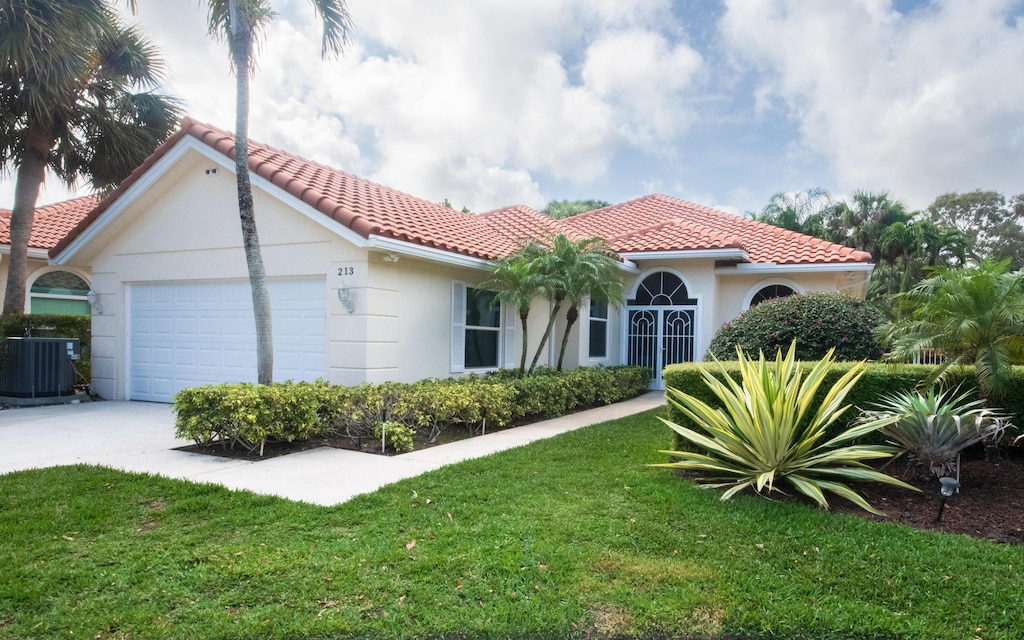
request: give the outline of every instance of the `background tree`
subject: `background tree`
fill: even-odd
[[[24,312],[28,246],[38,197],[47,167],[69,187],[84,177],[94,189],[102,191],[113,188],[147,157],[177,125],[178,109],[174,99],[144,90],[158,85],[163,67],[152,46],[136,29],[124,26],[106,2],[98,0],[3,0],[0,4],[0,170],[16,172],[15,198],[10,222],[11,252],[3,314]]]
[[[270,384],[273,379],[273,354],[271,312],[264,265],[261,253],[255,218],[248,163],[249,81],[256,69],[253,49],[260,33],[276,16],[267,0],[207,0],[209,33],[227,41],[236,81],[235,161],[239,211],[243,242],[251,286],[257,338],[257,370],[259,384]],[[351,22],[344,0],[311,0],[323,28],[321,55],[340,54],[346,44]]]
[[[976,266],[954,269],[941,267],[930,277],[896,299],[907,311],[899,320],[882,327],[881,332],[891,344],[890,359],[897,361],[910,361],[915,355],[931,349],[940,350],[946,358],[942,369],[961,364],[973,364],[976,369],[979,393],[988,403],[997,402],[1007,387],[1013,364],[1024,362],[1024,271],[1009,272],[1009,259],[999,262],[984,260]]]
[[[610,206],[610,203],[599,200],[556,200],[549,203],[542,211],[544,214],[556,219],[563,219],[589,211],[605,207]]]
[[[976,190],[972,192],[960,194],[953,192],[939,196],[927,209],[928,216],[937,225],[954,228],[965,238],[969,257],[976,262],[988,258],[999,260],[1009,258],[1013,269],[1024,267],[1024,253],[1020,250],[1024,242],[1024,194],[1017,195],[1010,202],[999,192]]]
[[[803,234],[826,239],[831,236],[827,223],[835,214],[837,204],[826,190],[819,188],[812,188],[804,191],[788,193],[783,191],[775,193],[760,213],[747,212],[752,219]]]

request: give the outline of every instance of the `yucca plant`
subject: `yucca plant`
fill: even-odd
[[[887,395],[871,409],[863,412],[862,421],[867,422],[896,417],[896,421],[879,429],[900,451],[897,457],[906,454],[911,461],[927,467],[932,474],[939,477],[950,474],[955,470],[958,457],[965,448],[980,442],[998,442],[1010,422],[997,410],[986,408],[982,400],[968,401],[969,392],[954,396],[956,389],[936,393],[932,388],[926,394],[906,392]]]
[[[825,441],[828,428],[850,408],[842,403],[867,366],[861,363],[842,376],[819,403],[814,399],[833,361],[832,349],[804,375],[796,359],[794,342],[785,357],[779,352],[774,361],[767,361],[762,351],[757,361],[746,358],[741,350],[737,350],[741,379],[738,383],[730,377],[716,358],[723,380],[719,380],[706,368],[703,373],[704,381],[718,398],[723,408],[713,407],[677,389],[668,389],[668,400],[699,427],[701,432],[662,419],[668,426],[704,452],[667,451],[676,461],[655,466],[686,469],[705,473],[706,477],[698,481],[703,487],[728,489],[722,495],[723,501],[750,487],[759,493],[784,492],[777,484],[782,481],[827,509],[826,491],[843,497],[872,513],[881,514],[845,483],[852,481],[879,481],[911,489],[915,488],[869,467],[862,461],[889,457],[898,450],[882,445],[842,445],[897,420],[891,417],[862,422]]]

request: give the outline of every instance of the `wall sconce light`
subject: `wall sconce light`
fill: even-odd
[[[99,302],[99,294],[94,291],[90,289],[86,296],[91,309],[92,313],[97,314],[102,314],[103,310],[103,306]]]
[[[383,261],[390,263],[397,263],[400,259],[399,255],[395,253],[389,252],[383,256]]]
[[[940,523],[947,499],[952,496],[958,491],[961,485],[957,479],[950,477],[941,477],[939,480],[941,497],[940,504],[940,508],[935,521]]]
[[[349,287],[343,285],[337,289],[338,298],[340,302],[349,314],[354,313],[355,305],[351,297],[351,293]]]

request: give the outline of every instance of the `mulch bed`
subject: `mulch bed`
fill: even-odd
[[[862,483],[854,488],[874,507],[885,513],[884,519],[873,515],[840,498],[830,500],[833,510],[853,514],[871,519],[897,522],[917,528],[965,535],[1007,543],[1024,544],[1024,447],[1000,447],[987,459],[984,450],[979,447],[970,449],[963,454],[960,473],[961,490],[948,499],[940,521],[936,522],[940,504],[939,482],[935,477],[923,478],[905,463],[898,461],[885,468],[885,472],[923,490],[918,493],[879,483]]]
[[[382,452],[380,440],[375,438],[364,438],[358,443],[345,436],[331,435],[313,438],[306,441],[287,442],[275,441],[265,443],[262,457],[258,449],[249,451],[240,445],[232,447],[219,443],[206,446],[194,444],[175,448],[180,451],[257,462],[300,451],[322,447],[328,447],[388,456],[401,455],[390,449]],[[479,428],[470,429],[467,425],[444,428],[432,444],[428,439],[429,434],[417,431],[414,435],[414,451],[417,451],[481,435]],[[488,428],[485,433],[490,433],[529,423],[525,421],[497,429]]]

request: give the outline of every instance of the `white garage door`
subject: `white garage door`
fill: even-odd
[[[134,285],[130,286],[129,367],[130,400],[170,402],[174,394],[185,388],[211,383],[256,381],[255,331],[250,290],[247,281]],[[325,283],[323,279],[270,281],[268,287],[271,300],[274,350],[274,380],[311,380],[325,376],[326,320]]]

